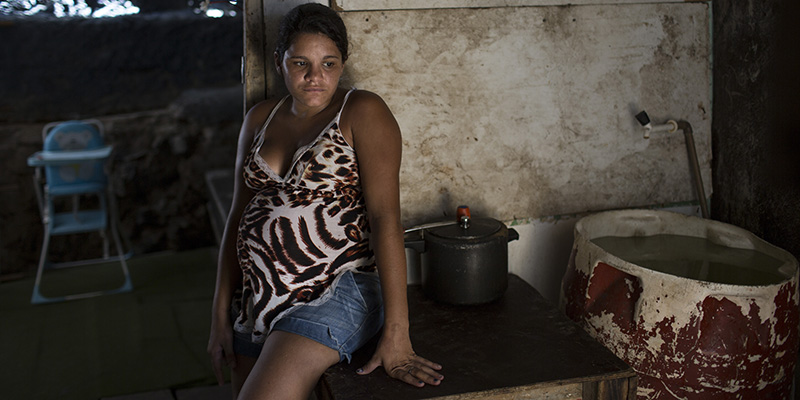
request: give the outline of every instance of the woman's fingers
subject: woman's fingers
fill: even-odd
[[[355,372],[360,375],[365,375],[370,373],[374,370],[379,366],[381,365],[380,361],[373,357],[367,364],[360,368]]]
[[[359,375],[366,375],[381,365],[389,376],[417,387],[422,387],[426,384],[439,385],[444,377],[438,370],[443,369],[441,365],[437,364],[415,354],[406,336],[404,340],[395,341],[387,340],[385,335],[380,342],[373,357],[361,368],[356,371]]]
[[[420,387],[424,386],[424,381],[413,374],[414,370],[414,367],[410,365],[405,365],[396,367],[391,370],[390,375],[394,378],[405,382],[411,385],[415,386]]]
[[[418,368],[415,367],[411,372],[411,375],[428,384],[435,385],[439,385],[444,377],[436,371],[425,365],[422,365]]]
[[[207,350],[212,359],[212,368],[219,384],[221,385],[225,382],[223,365],[227,365],[228,367],[233,369],[236,368],[236,358],[234,352],[233,353],[232,336],[227,331],[223,330],[223,333],[219,334],[212,330],[212,331]]]
[[[437,371],[443,367],[420,356],[415,356],[415,363],[412,373],[415,376],[430,384],[437,385],[444,379],[444,376]],[[419,372],[419,374],[414,374],[413,372]]]
[[[442,368],[443,367],[439,364],[433,362],[424,358],[419,356],[415,356],[418,362],[420,362],[426,365],[430,368],[434,370],[441,370]]]
[[[223,359],[223,350],[221,346],[217,350],[212,351],[212,364],[215,376],[219,385],[224,385],[224,375],[222,367]]]
[[[415,360],[410,361],[392,369],[390,375],[395,378],[420,388],[426,384],[439,385],[444,377],[433,368],[436,367],[441,368],[441,366],[419,357],[415,357]]]

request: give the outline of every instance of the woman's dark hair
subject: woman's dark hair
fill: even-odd
[[[279,27],[275,52],[282,61],[284,54],[294,41],[298,35],[306,33],[323,34],[334,42],[341,53],[343,62],[347,60],[348,54],[348,42],[345,24],[337,13],[328,7],[317,3],[309,3],[295,7],[285,15]]]

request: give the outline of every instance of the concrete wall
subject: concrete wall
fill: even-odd
[[[453,213],[458,204],[469,204],[475,213],[505,220],[690,200],[694,198],[682,134],[659,134],[646,141],[633,115],[645,108],[657,123],[670,118],[689,120],[695,128],[697,145],[707,192],[711,191],[709,17],[708,5],[703,3],[674,4],[376,11],[343,13],[354,45],[348,71],[351,84],[382,94],[395,113],[404,134],[404,157],[401,186],[404,216],[410,224]]]
[[[656,124],[669,119],[685,119],[693,125],[706,193],[711,194],[711,114],[710,11],[707,3],[674,4],[637,4],[439,9],[344,12],[353,47],[348,73],[351,84],[382,94],[396,115],[404,134],[404,157],[401,180],[402,206],[407,226],[453,214],[457,204],[469,204],[474,215],[490,216],[513,224],[520,233],[520,241],[510,244],[510,270],[526,279],[554,303],[558,300],[560,283],[571,247],[574,219],[562,215],[598,210],[695,201],[683,134],[655,134],[647,141],[633,115],[646,109]]]
[[[639,3],[658,3],[681,2],[685,0],[616,0],[612,1],[594,0],[478,0],[333,0],[329,2],[333,8],[345,11],[386,10],[409,9],[457,8],[515,7],[526,6],[555,6],[578,5],[587,5]]]

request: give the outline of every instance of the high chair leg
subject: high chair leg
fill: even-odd
[[[36,275],[31,301],[32,304],[39,304],[47,302],[47,299],[41,295],[40,291],[40,287],[41,279],[46,262],[47,258],[47,253],[49,245],[50,239],[50,234],[49,227],[45,224],[45,234]]]
[[[114,257],[106,257],[103,259],[91,260],[87,260],[83,263],[79,262],[75,263],[73,262],[65,263],[67,267],[74,267],[92,264],[103,261],[114,261],[115,259],[120,263],[124,278],[124,282],[118,288],[107,290],[73,294],[69,295],[53,297],[48,297],[41,294],[40,285],[43,271],[53,266],[48,266],[47,255],[50,239],[49,231],[46,232],[41,255],[34,286],[31,302],[33,304],[44,304],[91,297],[103,295],[128,292],[132,291],[133,286],[126,259],[131,255],[123,253],[122,241],[115,225],[112,223],[109,227],[114,240],[117,253]],[[104,237],[106,243],[107,245],[107,239]],[[107,236],[104,231],[103,235]]]

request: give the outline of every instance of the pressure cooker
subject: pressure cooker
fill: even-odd
[[[426,224],[406,230],[407,235],[405,246],[420,253],[421,265],[421,282],[424,293],[435,300],[444,303],[458,305],[471,305],[489,303],[502,297],[508,286],[508,243],[520,237],[514,229],[507,228],[503,222],[490,218],[472,218],[468,206],[459,206],[456,221],[445,221]]]

